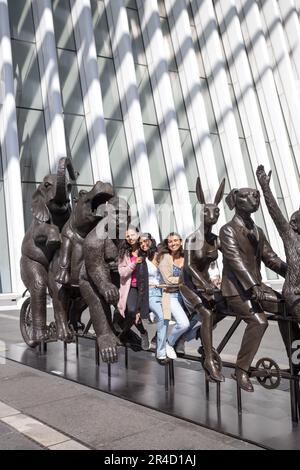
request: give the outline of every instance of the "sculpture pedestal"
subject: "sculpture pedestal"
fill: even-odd
[[[174,361],[175,377],[175,386],[165,390],[165,367],[158,364],[153,354],[146,352],[134,352],[128,349],[128,369],[125,365],[125,348],[119,348],[119,362],[111,365],[109,376],[107,364],[101,363],[97,367],[95,363],[94,341],[79,338],[79,354],[76,358],[76,343],[67,346],[67,355],[64,354],[64,345],[60,342],[49,343],[46,353],[28,349],[24,343],[9,345],[6,354],[7,358],[48,373],[56,374],[62,377],[153,409],[246,441],[268,448],[277,449],[300,449],[300,425],[292,424],[290,414],[290,397],[288,391],[289,381],[282,381],[281,389],[269,390],[264,389],[253,381],[255,389],[254,393],[242,392],[243,412],[239,416],[237,408],[236,383],[230,376],[232,370],[224,368],[226,379],[221,385],[220,406],[217,406],[216,384],[210,384],[208,396],[205,385],[205,376],[199,363],[181,359]]]

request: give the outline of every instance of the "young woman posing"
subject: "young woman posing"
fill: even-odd
[[[134,324],[141,334],[141,347],[145,350],[149,349],[149,341],[148,334],[142,323],[141,319],[148,318],[149,314],[148,278],[147,266],[143,258],[139,254],[139,233],[136,227],[129,226],[126,232],[126,238],[120,248],[119,257],[118,269],[120,276],[120,296],[118,305],[118,309],[120,313],[125,319],[123,326],[123,330],[120,336],[121,341],[126,340],[126,335]]]

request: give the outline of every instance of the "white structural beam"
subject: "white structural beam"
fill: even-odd
[[[300,97],[293,72],[290,58],[277,1],[275,0],[258,0],[261,7],[261,16],[263,20],[264,31],[269,40],[271,48],[271,55],[273,59],[273,69],[278,93],[286,125],[293,150],[296,157],[296,164],[298,168],[298,172],[300,172],[300,151],[299,147],[300,141]]]
[[[215,16],[213,5],[211,0],[193,0],[191,1],[195,24],[200,46],[206,75],[208,79],[210,93],[219,133],[222,148],[231,187],[246,187],[249,185],[240,145],[239,140],[228,83],[226,72],[226,66],[222,52],[217,22]]]
[[[87,127],[94,181],[100,180],[104,182],[112,182],[108,148],[106,134],[104,116],[102,96],[99,77],[96,48],[93,29],[90,0],[71,0],[71,13],[74,30],[75,41],[76,45],[79,71],[83,97],[84,113]]]
[[[126,10],[123,0],[105,0],[105,4],[112,46],[116,72],[116,77],[119,91],[124,122],[125,131],[131,164],[133,181],[141,227],[143,231],[151,232],[156,239],[159,239],[159,232],[155,210],[154,200],[151,182],[149,165],[143,127],[142,115],[139,100],[130,36]]]
[[[39,64],[41,80],[41,85],[46,131],[49,159],[51,172],[56,172],[57,164],[59,159],[67,155],[64,126],[62,110],[63,110],[57,60],[52,9],[50,0],[32,0],[32,6],[35,28],[35,34],[38,60]]]
[[[153,96],[160,130],[163,150],[169,181],[175,216],[178,230],[184,237],[193,231],[194,227],[192,212],[184,166],[184,160],[183,158],[173,95],[169,76],[163,37],[160,21],[157,0],[149,0],[146,2],[142,0],[137,0],[138,11],[145,48],[148,67],[153,92]]]
[[[192,34],[185,0],[165,0],[165,4],[170,26],[171,36],[176,56],[179,75],[192,139],[193,144],[195,151],[199,175],[201,175],[201,180],[204,193],[207,196],[206,201],[212,201],[220,184],[210,135],[209,126],[204,101],[202,97],[197,59],[193,43]],[[225,222],[225,215],[224,210],[220,213],[219,225],[222,226]]]
[[[281,15],[282,21],[288,44],[289,53],[291,58],[292,58],[297,80],[300,80],[300,24],[295,3],[295,0],[278,0],[278,4]],[[299,84],[298,87],[299,90]]]
[[[11,275],[12,291],[19,294],[21,293],[24,287],[20,277],[20,268],[21,246],[24,235],[24,225],[22,201],[21,176],[20,172],[19,151],[15,97],[14,90],[12,56],[9,25],[9,17],[7,0],[0,0],[0,82],[1,86],[0,93],[0,140],[2,160],[7,221]]]
[[[232,83],[237,100],[237,104],[240,116],[251,165],[254,175],[258,165],[263,164],[266,168],[270,168],[270,162],[267,151],[256,98],[253,81],[245,47],[237,11],[235,3],[231,0],[224,2],[218,2],[216,5],[216,11],[219,22],[222,26],[221,31],[226,56],[229,64]],[[270,240],[273,247],[278,251],[282,251],[282,246],[278,234],[263,200],[262,201],[262,209],[267,226]],[[272,181],[272,189],[274,192],[274,185]]]
[[[267,43],[263,31],[263,27],[257,3],[255,0],[239,0],[243,15],[242,26],[247,51],[263,117],[279,181],[286,208],[289,214],[298,208],[298,198],[299,188],[292,155],[289,145],[289,141],[286,130],[271,64],[269,56]]]

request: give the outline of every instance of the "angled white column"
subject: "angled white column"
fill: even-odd
[[[201,94],[201,90],[198,65],[193,43],[192,34],[185,0],[165,0],[165,4],[170,26],[171,36],[176,56],[179,75],[191,133],[192,140],[195,151],[198,169],[204,192],[208,194],[206,199],[212,201],[220,184],[211,140],[208,121],[204,101]],[[220,214],[219,225],[222,226],[225,222],[225,214],[223,209]]]
[[[214,111],[216,118],[220,139],[231,187],[246,187],[249,185],[246,171],[243,161],[231,98],[229,90],[224,59],[222,52],[218,29],[212,2],[211,0],[192,0],[191,2],[197,34],[200,42],[202,56],[206,75],[208,78],[209,88]]]
[[[126,11],[123,0],[105,0],[105,4],[112,46],[116,72],[116,76],[123,115],[125,131],[131,165],[134,186],[141,227],[143,231],[151,232],[157,240],[160,238],[155,209],[153,193],[151,183],[150,172],[144,135],[142,117],[139,99],[133,58],[130,37],[129,28]]]
[[[63,119],[61,93],[58,69],[54,30],[53,18],[51,4],[51,0],[32,0],[33,11],[37,52],[41,79],[41,87],[45,121],[48,149],[51,172],[55,172],[59,158],[65,157],[67,152]]]
[[[288,44],[288,48],[290,56],[293,60],[293,64],[296,72],[296,77],[298,81],[300,78],[300,24],[295,3],[295,0],[278,0],[278,4],[281,15],[282,21]],[[299,90],[299,83],[298,88]]]
[[[2,159],[3,172],[8,235],[12,290],[15,293],[21,294],[24,288],[20,276],[20,268],[21,246],[24,235],[24,225],[22,201],[21,176],[20,174],[19,151],[16,110],[16,106],[14,94],[14,88],[12,58],[9,24],[9,18],[7,0],[0,0],[0,82],[1,86],[0,93],[0,140]]]
[[[188,235],[194,228],[192,212],[184,166],[184,160],[183,158],[174,102],[170,80],[169,76],[163,37],[160,21],[157,0],[137,0],[138,11],[140,20],[150,78],[152,86],[154,100],[161,136],[163,151],[169,180],[170,188],[178,230],[183,236]]]
[[[220,25],[222,22],[222,35],[225,53],[230,67],[230,72],[239,112],[252,168],[254,175],[258,165],[262,164],[267,168],[271,167],[267,151],[254,89],[254,86],[246,52],[243,38],[235,3],[231,0],[224,2],[218,2],[216,5],[216,12]],[[282,246],[276,229],[272,221],[263,199],[262,200],[262,209],[268,230],[269,237],[272,245],[277,251],[282,251]],[[272,182],[272,190],[274,191],[274,182]]]
[[[77,54],[80,78],[83,97],[84,113],[87,127],[94,181],[99,180],[112,183],[112,178],[109,159],[109,154],[106,133],[104,117],[102,96],[99,77],[96,48],[93,29],[90,0],[70,0],[71,11]]]
[[[293,150],[296,156],[295,161],[298,168],[298,172],[300,172],[300,151],[299,147],[300,143],[300,96],[294,76],[290,58],[277,1],[273,0],[258,0],[261,7],[261,16],[263,20],[264,31],[269,40],[271,48],[271,54],[273,61],[273,71],[279,97],[290,139]]]

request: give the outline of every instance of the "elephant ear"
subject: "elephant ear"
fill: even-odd
[[[42,222],[47,222],[50,218],[50,213],[46,204],[44,196],[41,190],[40,186],[39,186],[32,196],[32,203],[31,208],[33,216],[37,219]]]

